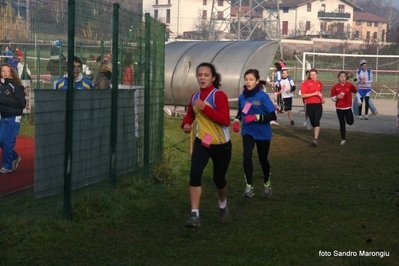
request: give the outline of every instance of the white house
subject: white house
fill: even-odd
[[[274,12],[280,21],[280,32],[282,38],[297,37],[305,36],[312,37],[323,37],[337,39],[361,39],[373,37],[383,40],[386,33],[386,28],[387,22],[381,19],[377,22],[374,15],[366,13],[361,13],[362,9],[358,6],[347,0],[279,0],[279,17],[276,12],[277,8],[276,1],[266,1],[254,0],[253,3],[257,2],[252,13],[247,12],[249,6],[242,6],[241,11],[243,22],[242,26],[247,18],[243,14],[250,14],[254,18],[263,16],[263,20],[267,18]],[[202,0],[143,0],[143,12],[148,14],[166,24],[168,31],[173,37],[181,36],[188,39],[192,38],[199,39],[201,30],[208,30],[212,16],[219,24],[224,20],[228,23],[237,19],[237,7],[231,7],[232,1]],[[228,32],[230,27],[225,27],[222,31]],[[369,27],[378,25],[378,27],[371,28]],[[361,14],[361,17],[354,15]],[[244,32],[243,27],[240,31]],[[358,28],[365,23],[367,24]]]
[[[300,36],[309,35],[342,38],[348,38],[352,35],[353,15],[354,11],[362,10],[360,7],[346,0],[280,0],[279,6],[280,14],[281,36],[286,37]],[[270,8],[275,8],[275,5],[267,4],[265,6],[270,5]]]
[[[166,24],[174,36],[181,36],[185,32],[193,32],[199,29],[195,26],[202,21],[209,24],[212,10],[212,6],[214,1],[210,0],[143,0],[143,12],[148,13],[153,17]],[[225,2],[227,1],[217,1],[217,5],[222,8],[224,6],[229,7],[228,10],[222,11],[230,14],[230,5]],[[224,16],[221,14],[215,14],[218,16]]]

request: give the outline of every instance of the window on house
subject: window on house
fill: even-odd
[[[370,37],[370,31],[367,31],[366,36],[367,39],[371,38]]]
[[[306,21],[306,31],[310,30],[311,24],[311,22],[310,21]]]
[[[374,32],[373,34],[373,38],[376,39],[377,39],[377,32]]]
[[[358,38],[360,37],[360,31],[355,31],[355,36],[353,37]]]
[[[322,27],[320,28],[322,32],[323,31],[327,31],[327,22],[321,22],[320,26]]]
[[[168,0],[168,4],[172,3],[171,2],[171,0]]]
[[[367,26],[370,27],[372,26],[372,22],[367,22]]]
[[[338,12],[341,13],[345,13],[345,5],[338,5]]]
[[[311,12],[311,7],[312,7],[311,3],[308,3],[307,6],[307,12]]]
[[[285,7],[283,9],[283,13],[289,13],[289,8]]]
[[[223,0],[219,0],[218,2],[218,6],[223,6]]]
[[[217,18],[219,19],[223,19],[223,11],[218,11]]]
[[[166,23],[170,23],[170,9],[167,9],[166,12]]]
[[[321,5],[321,10],[319,11],[325,12],[326,10],[326,5],[324,4]]]
[[[155,0],[155,4],[158,5],[159,3],[159,1],[157,0]]]
[[[379,23],[378,25],[378,22],[374,22],[374,27],[378,27]]]
[[[154,18],[157,19],[158,19],[158,10],[155,9],[154,12]]]
[[[288,35],[288,21],[283,21],[282,24],[282,35]]]
[[[205,19],[207,18],[207,10],[203,10],[202,13],[202,18]]]
[[[356,21],[356,26],[361,26],[361,21]]]
[[[203,0],[203,5],[207,5],[207,0]]]

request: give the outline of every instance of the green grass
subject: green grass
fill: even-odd
[[[233,155],[227,177],[228,183],[228,202],[232,218],[225,226],[219,223],[217,215],[217,192],[211,178],[212,172],[212,162],[208,164],[203,176],[203,193],[200,211],[202,227],[197,229],[185,229],[184,224],[190,211],[188,180],[190,165],[189,146],[190,136],[180,129],[180,120],[165,119],[165,162],[154,169],[151,179],[145,180],[136,176],[119,179],[115,189],[110,189],[107,182],[95,185],[74,192],[72,198],[72,220],[67,221],[62,218],[62,195],[34,200],[30,194],[23,195],[0,202],[0,265],[399,265],[399,172],[398,155],[399,135],[384,135],[354,132],[347,132],[347,145],[339,146],[339,131],[322,129],[318,148],[310,147],[312,133],[301,127],[275,127],[269,157],[272,167],[272,183],[274,191],[272,198],[266,201],[261,199],[260,190],[262,181],[260,166],[254,154],[255,197],[247,200],[241,197],[244,190],[241,139],[241,135],[232,133]],[[371,251],[388,251],[390,257],[359,257],[360,250]],[[359,254],[355,257],[333,257],[334,250],[342,252],[354,251]],[[330,257],[319,257],[319,250],[333,253]]]

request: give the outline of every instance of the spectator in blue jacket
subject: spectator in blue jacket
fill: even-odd
[[[73,87],[74,89],[87,90],[93,89],[93,85],[91,81],[87,78],[83,76],[82,71],[82,62],[79,58],[75,56],[74,59],[74,66],[73,70],[74,80]],[[66,76],[60,79],[56,84],[55,89],[58,90],[66,90],[68,87],[68,75],[66,75]]]
[[[8,63],[9,58],[12,58],[13,54],[13,52],[11,51],[9,46],[6,46],[4,51],[3,52],[4,57],[5,55],[4,60],[4,62]]]

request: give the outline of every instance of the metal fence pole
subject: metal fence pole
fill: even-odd
[[[120,5],[117,3],[113,3],[113,23],[112,58],[112,63],[113,67],[112,76],[112,88],[111,111],[111,116],[110,149],[111,154],[110,159],[110,186],[114,187],[115,183],[116,173],[116,161],[117,129],[117,116],[118,86],[118,75],[119,71],[118,66],[118,55],[119,17],[119,11]]]
[[[145,59],[144,66],[145,70],[144,87],[144,176],[149,178],[149,141],[150,137],[149,130],[149,114],[150,92],[150,84],[151,56],[150,51],[151,53],[151,40],[150,36],[151,32],[150,30],[151,24],[151,18],[149,13],[145,13]]]
[[[71,199],[72,159],[73,151],[72,147],[73,141],[73,80],[74,56],[75,22],[75,0],[70,0],[68,6],[68,74],[68,86],[66,96],[66,115],[65,146],[64,169],[64,218],[68,220],[71,219]]]

